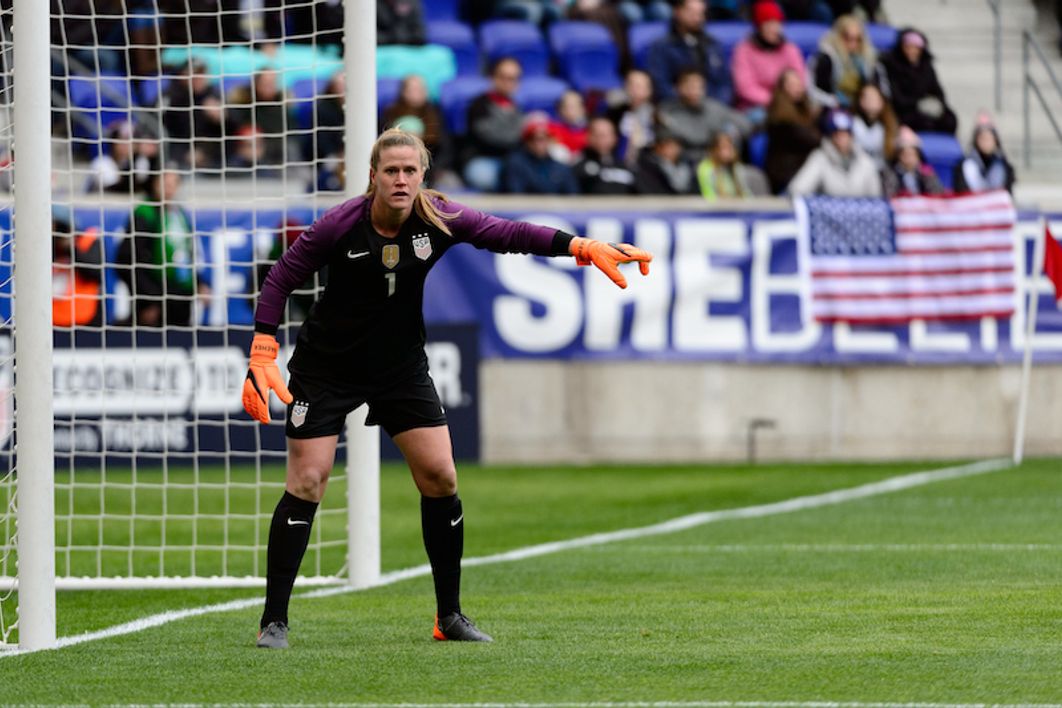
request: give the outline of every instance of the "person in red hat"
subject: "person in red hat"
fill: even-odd
[[[773,0],[763,0],[753,5],[750,12],[755,28],[754,32],[736,46],[732,56],[731,69],[737,107],[747,112],[754,122],[761,122],[771,98],[774,87],[783,72],[790,68],[804,76],[805,68],[802,54],[798,47],[785,39],[782,24],[785,18],[781,7]]]

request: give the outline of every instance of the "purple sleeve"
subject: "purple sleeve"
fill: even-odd
[[[553,255],[553,239],[557,229],[499,218],[453,202],[436,202],[442,212],[459,214],[455,219],[449,222],[450,229],[456,240],[471,243],[475,247],[501,253],[518,253],[542,255],[546,256]]]
[[[328,210],[308,228],[276,262],[270,269],[261,289],[255,313],[256,328],[261,324],[265,330],[274,330],[279,325],[287,298],[293,290],[300,286],[314,273],[326,264],[337,241],[352,228],[364,213],[365,198],[359,197],[347,201]]]

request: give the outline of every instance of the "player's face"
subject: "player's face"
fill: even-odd
[[[382,199],[389,208],[403,211],[412,208],[413,200],[420,188],[423,180],[423,172],[418,151],[414,147],[397,146],[381,150],[378,167],[370,176],[376,191],[376,198]]]

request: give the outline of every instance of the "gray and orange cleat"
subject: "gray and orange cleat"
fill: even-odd
[[[436,617],[433,633],[433,639],[440,641],[459,641],[492,642],[492,637],[477,628],[471,620],[459,612],[453,612],[441,618]]]
[[[287,640],[288,628],[286,624],[282,622],[271,622],[260,630],[257,637],[256,646],[260,648],[281,649],[288,649],[289,645]]]

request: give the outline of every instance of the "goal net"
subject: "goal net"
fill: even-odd
[[[342,199],[345,190],[342,25],[336,26],[335,2],[215,3],[53,0],[51,7],[50,87],[53,178],[52,234],[38,234],[51,245],[53,266],[55,566],[58,587],[242,584],[263,583],[266,541],[273,509],[284,488],[283,407],[273,400],[273,423],[264,427],[244,414],[240,401],[256,295],[269,266],[317,215]],[[27,323],[13,321],[15,255],[10,196],[11,128],[11,9],[0,17],[0,404],[0,644],[17,644],[17,550],[18,466],[12,381],[19,374],[12,343]],[[317,516],[300,581],[332,582],[343,576],[348,543],[343,444],[328,496]],[[319,275],[291,297],[278,337],[286,360],[299,325],[322,283]]]

